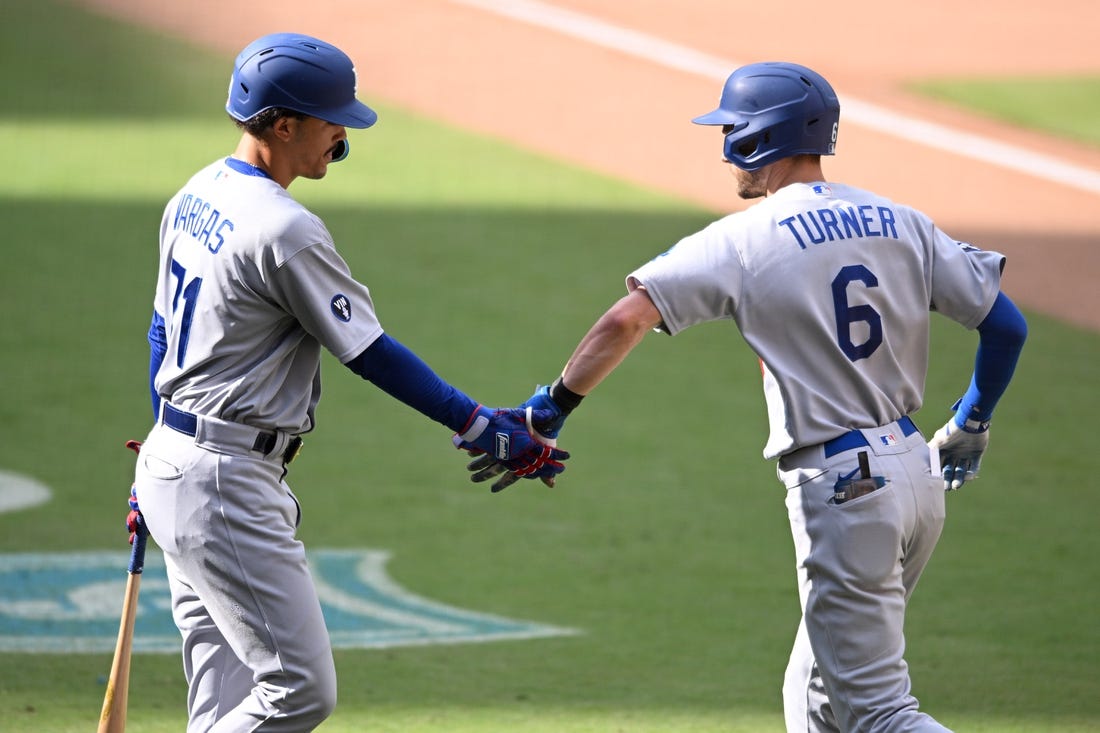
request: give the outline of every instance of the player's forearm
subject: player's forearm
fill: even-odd
[[[436,421],[457,432],[461,431],[472,413],[478,406],[477,402],[441,378],[422,360],[409,349],[392,337],[383,334],[358,356],[346,363],[347,367],[398,400]]]
[[[149,380],[151,401],[154,420],[159,419],[160,405],[160,397],[156,390],[155,379],[167,351],[165,323],[162,317],[154,311],[147,337],[150,347]]]
[[[660,314],[643,290],[636,290],[621,299],[600,318],[582,339],[564,368],[562,375],[565,386],[571,391],[580,395],[586,395],[615,370],[644,337],[651,330],[661,322]]]
[[[989,420],[997,403],[1009,384],[1027,335],[1026,321],[1013,303],[1002,293],[998,297],[991,311],[978,327],[980,340],[975,362],[975,369],[969,388],[960,402],[957,420],[967,420],[981,423]]]

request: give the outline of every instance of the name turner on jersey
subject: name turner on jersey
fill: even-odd
[[[890,237],[898,240],[895,215],[892,209],[882,206],[861,205],[855,206],[833,208],[822,208],[797,214],[779,221],[777,225],[787,228],[794,237],[800,249],[806,249],[808,245],[801,234],[805,234],[810,243],[817,244],[860,237]]]

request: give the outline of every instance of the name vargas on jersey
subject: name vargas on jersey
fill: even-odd
[[[202,244],[212,253],[218,253],[225,241],[224,236],[235,229],[232,220],[223,217],[218,209],[214,208],[212,204],[195,195],[184,193],[179,200],[172,226],[174,230],[186,232]]]

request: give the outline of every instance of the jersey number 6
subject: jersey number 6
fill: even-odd
[[[184,300],[178,343],[176,363],[178,367],[182,367],[198,293],[202,283],[202,278],[198,277],[193,278],[185,287],[186,273],[185,268],[173,259],[171,263],[171,272],[177,281],[172,303],[173,318],[177,310],[181,294]]]
[[[860,282],[869,288],[878,287],[878,278],[863,265],[850,265],[842,268],[831,283],[836,319],[836,329],[838,344],[847,357],[853,362],[869,357],[881,344],[883,339],[882,316],[869,304],[851,305],[848,299],[848,286],[854,282]],[[866,323],[869,334],[863,343],[855,344],[852,337],[852,327],[853,323]]]

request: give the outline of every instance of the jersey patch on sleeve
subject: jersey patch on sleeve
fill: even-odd
[[[332,312],[337,319],[344,322],[349,322],[351,319],[351,304],[349,299],[343,294],[336,294],[331,300],[330,305]]]

